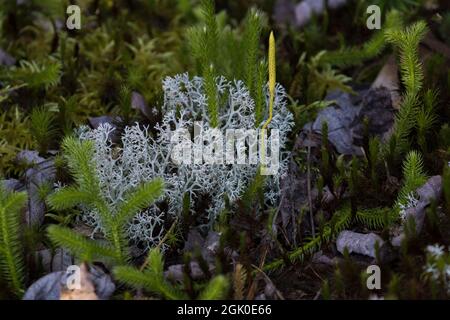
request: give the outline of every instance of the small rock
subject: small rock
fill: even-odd
[[[40,157],[38,152],[33,150],[23,150],[16,156],[17,161],[31,167],[32,166],[38,165],[45,161],[45,159],[41,157]]]
[[[373,233],[367,234],[363,234],[350,231],[343,231],[338,235],[336,243],[337,249],[340,253],[344,253],[346,247],[349,253],[355,253],[365,255],[374,258],[376,257],[375,250],[375,245],[378,241],[380,248],[385,242],[377,235]]]
[[[329,265],[330,266],[335,266],[338,262],[338,261],[336,257],[330,258],[322,253],[321,250],[313,255],[312,260],[313,263]]]
[[[383,138],[392,128],[394,121],[394,109],[393,111],[390,92],[385,88],[368,89],[359,90],[357,96],[337,90],[332,91],[327,95],[326,100],[335,102],[334,104],[320,111],[317,116],[314,122],[306,124],[303,129],[306,133],[311,131],[321,133],[324,121],[328,126],[328,139],[334,146],[339,154],[362,156],[361,146],[364,128],[364,119],[367,119],[369,123],[368,129],[370,134],[379,136]]]
[[[187,239],[184,245],[183,252],[192,252],[198,248],[202,248],[204,244],[205,241],[197,229],[194,228],[190,230],[188,234]]]
[[[53,160],[50,160],[40,157],[38,151],[24,150],[17,155],[17,161],[18,161],[29,167],[26,171],[25,176],[25,186],[28,193],[28,205],[25,220],[28,225],[41,225],[44,220],[46,210],[46,206],[44,201],[39,193],[40,187],[43,185],[48,184],[52,186],[55,179],[56,173]]]
[[[267,300],[267,298],[264,293],[261,294],[255,297],[255,300]]]
[[[275,20],[277,24],[288,24],[293,25],[295,22],[295,4],[291,1],[293,0],[279,0],[275,3],[274,10],[274,20]]]
[[[441,195],[442,191],[442,177],[440,176],[434,176],[430,178],[429,178],[427,182],[421,187],[416,191],[419,197],[419,201],[429,204],[430,204],[432,200],[439,199]]]
[[[301,2],[296,6],[294,10],[295,14],[295,24],[298,28],[299,27],[303,26],[308,23],[311,18],[312,14],[312,10],[308,3],[306,2]]]
[[[320,14],[324,11],[325,7],[325,1],[323,0],[304,0],[303,4],[304,3],[308,4],[311,9],[312,13],[317,14],[315,15]]]
[[[19,180],[13,179],[7,179],[9,180],[4,180],[0,182],[3,183],[4,188],[9,191],[19,191],[23,190],[24,186],[23,185]]]
[[[207,262],[212,263],[215,261],[215,256],[217,251],[219,247],[220,234],[210,230],[205,240],[201,235],[197,229],[192,229],[189,233],[185,246],[183,250],[185,252],[193,252],[197,249],[200,249],[202,256]]]
[[[166,278],[176,282],[180,282],[183,281],[184,275],[184,269],[185,265],[183,264],[176,264],[178,265],[173,265],[168,267],[168,270],[163,273]],[[192,279],[197,280],[204,279],[205,275],[200,266],[197,262],[193,261],[190,264],[191,275]],[[209,271],[213,271],[214,269],[214,265],[210,264],[209,266],[208,264]]]
[[[208,250],[208,254],[209,253],[214,256],[219,248],[220,234],[216,232],[212,231],[210,231],[207,236],[206,240],[205,241],[205,245],[204,249]]]
[[[422,230],[424,224],[426,213],[426,207],[430,204],[432,200],[440,198],[442,193],[442,176],[433,176],[422,186],[416,190],[418,197],[419,203],[414,207],[408,208],[405,213],[406,221],[411,217],[415,220],[416,232],[419,234]],[[391,242],[393,246],[398,247],[402,244],[401,243],[405,237],[402,226],[400,234],[394,237]]]
[[[336,9],[346,4],[347,2],[347,0],[328,0],[328,4],[327,2],[328,7],[332,9]]]
[[[27,290],[22,300],[58,300],[60,295],[61,280],[65,273],[66,272],[60,271],[58,272],[54,272],[47,275],[41,278],[32,284]]]
[[[278,0],[275,5],[274,12],[275,12],[274,17],[278,24],[291,24],[297,27],[301,27],[307,24],[311,19],[315,15],[320,15],[324,12],[325,8],[325,0],[305,0],[298,3],[294,1],[290,0]],[[347,0],[328,0],[327,3],[328,8],[332,9],[336,9],[347,3]],[[293,11],[294,15],[291,15]]]
[[[0,65],[11,66],[16,64],[16,59],[3,50],[1,48],[0,51]]]
[[[152,114],[144,98],[140,93],[133,91],[132,94],[131,105],[132,103],[132,108],[140,111],[143,115],[149,119],[153,118],[152,117]]]
[[[71,295],[70,296],[67,287],[68,277],[73,276],[71,272],[61,271],[51,273],[41,278],[32,284],[27,290],[23,298],[25,300],[48,300],[69,299],[81,299],[80,293],[85,294],[84,297],[102,299],[108,299],[113,293],[115,289],[115,286],[111,279],[111,277],[98,267],[94,266],[90,266],[88,271],[83,265],[80,268],[81,283],[85,285],[80,292],[76,292]]]
[[[58,248],[53,255],[49,249],[40,250],[36,252],[36,257],[38,261],[42,266],[46,272],[50,272],[67,270],[69,266],[73,265],[73,259],[71,255],[64,249]]]
[[[264,290],[264,294],[267,298],[272,299],[274,298],[277,290],[273,283],[267,283]]]

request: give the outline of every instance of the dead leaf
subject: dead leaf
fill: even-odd
[[[345,230],[340,233],[337,238],[336,242],[337,250],[343,254],[345,249],[347,249],[349,253],[355,253],[368,256],[374,258],[376,257],[376,242],[381,248],[384,243],[384,241],[377,235],[373,233],[366,234],[358,233],[351,231]]]
[[[395,57],[394,55],[391,55],[386,62],[380,71],[375,80],[372,84],[371,88],[378,88],[382,87],[386,88],[390,91],[392,100],[392,104],[394,108],[398,110],[400,106],[401,98],[399,92],[400,85],[398,73],[398,68]]]

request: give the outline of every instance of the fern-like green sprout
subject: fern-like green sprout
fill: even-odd
[[[420,21],[403,30],[395,29],[387,30],[385,34],[387,41],[394,44],[400,51],[400,68],[402,77],[402,81],[406,89],[407,95],[417,95],[422,88],[424,75],[423,76],[422,64],[419,59],[418,48],[420,42],[428,31],[427,25],[424,21]]]
[[[198,297],[199,300],[220,300],[226,298],[229,287],[229,280],[223,275],[218,275],[213,278],[208,282],[206,286],[201,292]]]
[[[258,76],[258,61],[259,45],[261,30],[261,15],[258,11],[254,10],[250,10],[249,14],[247,15],[244,34],[245,44],[244,42],[245,50],[245,66],[244,64],[245,72],[245,83],[252,97],[256,97],[258,93],[258,89],[256,81],[256,77]]]
[[[216,85],[216,78],[217,72],[216,68],[219,64],[218,58],[219,32],[215,12],[215,5],[214,0],[203,0],[201,3],[201,10],[204,22],[205,25],[191,28],[188,33],[188,37],[190,41],[191,50],[192,54],[196,60],[200,71],[204,79],[204,88],[208,104],[208,114],[211,126],[216,128],[219,124],[218,114],[219,116],[219,106]]]
[[[228,27],[219,29],[215,8],[214,0],[205,0],[201,1],[202,24],[189,29],[187,35],[192,55],[197,65],[197,69],[203,77],[208,104],[208,112],[210,119],[210,124],[214,127],[220,125],[217,120],[219,104],[216,89],[216,79],[219,74],[231,79],[242,80],[246,84],[251,96],[255,101],[255,112],[256,126],[260,125],[264,118],[265,103],[266,66],[264,62],[258,63],[258,57],[260,46],[260,38],[262,27],[262,13],[256,10],[250,10],[244,21],[244,31],[242,35]]]
[[[120,112],[123,117],[124,117],[124,121],[125,123],[129,123],[131,118],[132,110],[132,93],[130,89],[125,85],[123,85],[120,90],[119,95],[119,102]]]
[[[55,245],[66,248],[70,252],[81,260],[91,262],[99,259],[103,259],[109,261],[115,261],[116,257],[116,253],[112,247],[106,243],[102,243],[101,241],[94,241],[85,237],[69,228],[58,225],[50,225],[47,230],[49,236]]]
[[[427,177],[424,171],[422,155],[418,151],[412,150],[407,155],[403,163],[403,186],[400,191],[398,197],[397,204],[405,204],[409,196],[416,191],[416,189],[423,185],[426,181]]]
[[[412,129],[416,126],[417,116],[419,111],[418,106],[420,102],[420,93],[422,89],[424,79],[422,64],[419,59],[418,48],[420,42],[427,32],[427,27],[424,21],[420,21],[403,30],[394,29],[386,31],[385,35],[387,40],[398,48],[400,52],[400,61],[401,79],[406,89],[400,109],[396,116],[394,127],[394,132],[391,137],[389,143],[390,151],[389,149],[390,158],[394,159],[408,150],[410,143],[409,139]]]
[[[134,215],[150,205],[160,197],[163,191],[163,180],[157,179],[143,184],[127,194],[123,202],[116,207],[111,208],[103,197],[95,171],[95,165],[92,160],[94,153],[92,141],[81,141],[69,136],[63,140],[63,149],[70,170],[75,181],[75,185],[62,188],[49,196],[48,201],[52,208],[56,210],[63,210],[71,208],[77,205],[84,205],[98,211],[107,243],[103,244],[80,237],[68,228],[53,226],[48,229],[49,236],[53,242],[68,249],[74,254],[83,258],[88,261],[97,256],[101,256],[119,263],[125,263],[129,258],[125,229],[126,225]]]
[[[351,222],[351,211],[346,206],[344,209],[339,211],[335,213],[332,219],[326,224],[322,228],[322,232],[318,235],[299,247],[287,254],[287,256],[291,263],[300,262],[304,261],[307,256],[310,256],[316,252],[320,249],[323,243],[327,243],[332,240],[335,235],[349,226]],[[284,266],[285,262],[283,259],[278,259],[264,266],[264,270],[270,271],[278,269]]]
[[[421,148],[422,152],[427,152],[427,135],[433,127],[437,122],[437,116],[435,112],[435,108],[437,104],[439,99],[439,95],[438,91],[429,89],[425,92],[423,100],[423,107],[419,109],[417,117],[417,142]]]
[[[128,266],[116,266],[113,271],[115,278],[124,283],[133,287],[146,289],[150,292],[158,294],[165,298],[165,299],[174,300],[186,299],[187,297],[183,292],[169,283],[164,276],[164,264],[162,255],[159,250],[156,248],[149,251],[148,262],[146,268],[142,271],[134,267]]]
[[[385,26],[384,24],[383,30],[381,30],[375,33],[370,40],[365,43],[362,47],[349,47],[334,51],[325,52],[320,59],[321,63],[328,64],[339,67],[348,67],[358,65],[367,60],[373,59],[382,53],[386,46],[385,34],[386,30],[395,30],[399,28],[403,25],[402,17],[398,11],[392,11],[387,14]]]
[[[144,270],[140,270],[136,268],[128,266],[119,266],[114,268],[113,272],[116,279],[126,284],[139,289],[144,289],[152,293],[157,294],[168,300],[176,300],[187,299],[188,297],[178,286],[173,285],[166,280],[164,276],[164,264],[163,257],[158,248],[150,250],[146,265]],[[198,296],[199,299],[209,300],[222,299],[226,297],[229,285],[228,279],[224,275],[219,275],[210,280]]]
[[[264,196],[264,190],[265,176],[261,174],[261,168],[259,168],[259,169],[253,180],[248,186],[246,190],[242,196],[242,202],[247,210],[250,211],[259,199],[260,203],[264,202],[262,201]]]
[[[215,4],[214,0],[202,0],[201,5],[201,14],[202,12],[203,25],[198,26],[188,29],[188,37],[192,54],[196,61],[200,72],[204,77],[211,64],[216,66],[219,64],[218,57],[218,49],[220,34],[218,28],[215,12]]]
[[[21,214],[21,210],[25,205],[27,200],[27,196],[25,192],[8,192],[0,182],[0,275],[9,284],[15,295],[20,297],[23,293],[24,285],[24,274],[23,251],[23,246],[20,238],[21,232],[20,228]]]
[[[24,115],[17,106],[5,112],[0,112],[0,175],[6,175],[12,173],[18,173],[18,166],[14,162],[18,151],[26,149],[30,149],[33,145],[33,138],[30,132],[30,121],[29,117]]]
[[[330,242],[336,235],[350,226],[352,219],[351,207],[349,205],[345,205],[344,207],[336,212],[330,221],[322,226],[321,231],[317,236],[306,242],[302,245],[289,253],[287,256],[291,263],[302,262],[306,257],[311,256],[320,249],[322,245]],[[356,221],[369,228],[374,229],[381,229],[388,225],[392,224],[397,218],[396,212],[390,208],[374,208],[372,209],[366,209],[357,211],[355,217]],[[265,270],[269,271],[278,269],[284,266],[285,261],[281,259],[278,259],[265,266]]]
[[[307,72],[307,85],[306,92],[307,104],[311,104],[319,100],[323,100],[325,94],[330,90],[336,89],[353,94],[355,93],[351,87],[347,84],[351,79],[351,78],[343,74],[337,72],[337,70],[333,69],[331,64],[322,62],[321,59],[326,53],[326,51],[322,51],[311,57],[306,63],[306,55],[304,52],[299,61],[299,66],[302,66],[303,71],[299,72]],[[304,74],[299,74],[298,77],[302,78]]]
[[[59,61],[52,61],[44,64],[42,63],[38,63],[35,61],[28,61],[22,60],[18,68],[14,68],[9,71],[8,77],[13,80],[17,80],[23,83],[27,84],[28,88],[37,89],[41,88],[48,89],[57,85],[60,81],[62,65]]]
[[[394,210],[390,208],[375,208],[371,209],[358,210],[356,214],[356,221],[370,229],[374,230],[378,230],[390,225],[396,221],[397,217]]]
[[[218,127],[219,123],[219,111],[218,96],[216,83],[215,76],[214,67],[212,64],[205,70],[204,77],[204,86],[207,99],[209,121],[212,127]]]
[[[38,149],[41,154],[45,154],[52,141],[56,134],[55,121],[55,114],[44,107],[39,108],[34,108],[31,114],[31,127],[30,129]]]
[[[206,60],[203,66],[205,68],[209,68],[209,63],[214,63],[218,57],[218,53],[219,47],[218,48],[219,40],[219,34],[217,22],[215,14],[215,0],[202,0],[201,6],[205,25],[205,30],[206,38],[205,36],[206,44]]]
[[[255,88],[255,98],[254,96],[255,104],[255,125],[258,126],[263,122],[266,105],[266,99],[265,86],[267,81],[268,69],[267,63],[263,60],[258,64],[257,69],[257,74]]]

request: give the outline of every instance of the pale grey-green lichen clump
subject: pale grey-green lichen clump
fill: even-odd
[[[207,113],[207,99],[203,89],[203,80],[199,77],[189,78],[188,74],[183,74],[165,78],[163,82],[164,95],[163,116],[162,122],[155,127],[157,133],[152,137],[147,128],[137,125],[126,127],[123,133],[121,146],[113,145],[109,138],[114,128],[109,124],[102,124],[97,129],[81,128],[79,134],[81,139],[93,140],[95,147],[95,160],[97,167],[97,173],[103,193],[112,207],[121,202],[125,193],[142,182],[158,177],[163,177],[166,187],[165,192],[166,210],[162,211],[157,204],[138,214],[128,226],[128,234],[131,241],[144,243],[148,247],[155,245],[163,234],[162,226],[165,216],[180,214],[185,195],[189,195],[191,209],[201,195],[208,195],[210,201],[205,220],[209,226],[224,207],[226,195],[233,202],[238,199],[255,176],[258,165],[250,164],[239,165],[221,164],[175,164],[171,159],[171,135],[175,129],[185,128],[192,132],[194,121],[202,121],[203,130],[210,128]],[[254,102],[242,81],[228,81],[221,76],[217,81],[218,98],[221,103],[219,117],[221,130],[260,128],[262,124],[255,124]],[[266,177],[265,198],[269,205],[274,205],[278,202],[280,177],[287,171],[287,153],[283,151],[287,136],[293,125],[293,115],[287,110],[285,90],[281,85],[276,85],[273,119],[268,128],[279,130],[280,152],[280,167],[276,175]],[[82,220],[97,230],[102,230],[96,211],[83,210]]]

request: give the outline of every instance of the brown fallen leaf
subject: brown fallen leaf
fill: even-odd
[[[398,73],[398,68],[395,57],[394,55],[391,55],[386,62],[380,71],[377,77],[373,83],[371,87],[376,88],[384,87],[388,89],[391,93],[392,105],[397,111],[400,107],[401,99],[399,92],[400,85]]]

